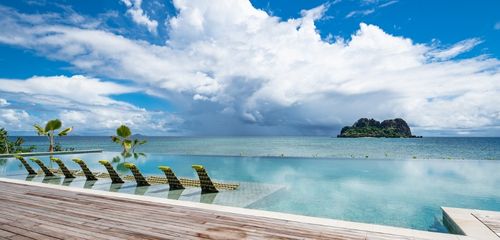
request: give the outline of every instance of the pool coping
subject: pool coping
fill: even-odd
[[[478,219],[474,214],[483,214],[494,213],[498,214],[498,212],[482,210],[474,209],[453,208],[449,207],[442,207],[443,216],[443,220],[445,224],[449,228],[451,232],[458,234],[462,234],[479,239],[490,240],[499,240],[500,237],[493,232],[489,227]]]
[[[452,234],[431,232],[419,230],[381,225],[355,222],[315,217],[268,211],[233,207],[218,205],[167,199],[147,196],[141,196],[137,195],[88,189],[78,188],[34,182],[29,182],[22,180],[3,178],[0,177],[0,181],[3,182],[34,186],[46,188],[56,189],[64,191],[70,191],[101,196],[105,196],[137,200],[187,207],[223,212],[269,218],[312,224],[351,229],[365,231],[376,232],[388,234],[395,234],[412,238],[420,238],[442,240],[452,239],[457,240],[478,239],[471,236],[457,235]]]

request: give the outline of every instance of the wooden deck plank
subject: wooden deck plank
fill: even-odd
[[[442,207],[443,213],[443,222],[447,225],[451,232],[463,234],[477,239],[486,240],[500,240],[500,237],[496,231],[495,233],[496,225],[500,217],[500,213],[498,212],[489,211],[473,209]]]
[[[383,239],[387,240],[396,239],[420,239],[414,236],[401,235],[397,233],[384,233],[374,228],[372,231],[286,220],[282,219],[233,213],[186,206],[180,206],[148,201],[141,201],[136,199],[61,190],[52,188],[4,182],[0,181],[0,201],[4,210],[0,217],[0,238],[19,239],[75,239],[340,239]],[[435,236],[443,236],[443,239],[459,239],[443,235],[435,235],[422,239],[440,239]]]
[[[481,212],[477,212],[472,214],[478,219],[496,234],[500,239],[500,213],[496,212],[487,211],[483,211]]]

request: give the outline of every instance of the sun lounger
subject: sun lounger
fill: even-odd
[[[72,159],[75,163],[79,164],[79,165],[81,168],[86,177],[87,180],[91,181],[98,180],[96,176],[93,174],[87,166],[86,163],[81,159],[75,158],[73,159]]]
[[[30,160],[34,162],[39,165],[39,166],[42,170],[44,172],[45,176],[54,176],[54,175],[44,164],[40,159],[36,158],[30,158]]]
[[[24,158],[25,157],[20,156],[16,156],[17,159],[21,161],[22,164],[28,172],[29,175],[34,175],[38,174],[34,170],[27,162]]]
[[[205,169],[202,165],[192,165],[192,167],[197,173],[200,181],[200,185],[202,190],[202,194],[207,193],[217,193],[218,191],[215,187],[213,183],[207,173]]]
[[[61,159],[52,157],[50,159],[58,165],[62,173],[64,174],[65,178],[75,178],[75,177],[71,172],[65,165]]]
[[[116,171],[114,169],[112,165],[108,161],[104,160],[100,160],[99,163],[101,163],[107,170],[109,174],[112,181],[112,183],[124,183],[124,182],[120,177]]]
[[[148,182],[140,172],[138,168],[132,163],[125,163],[124,166],[129,169],[130,169],[137,183],[137,186],[150,186],[150,184]]]
[[[170,190],[174,190],[185,189],[185,188],[181,183],[169,166],[159,166],[159,169],[164,172],[168,181],[168,182],[170,189]]]

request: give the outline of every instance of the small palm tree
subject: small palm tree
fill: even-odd
[[[5,150],[4,150],[6,154],[9,154],[9,149],[8,138],[7,140],[8,133],[4,128],[0,128],[0,140],[3,141],[4,147]]]
[[[124,156],[128,156],[132,154],[130,153],[135,153],[135,149],[137,146],[145,144],[148,141],[144,140],[134,139],[129,139],[132,135],[130,128],[125,125],[122,125],[116,129],[116,132],[117,136],[111,136],[112,141],[116,143],[121,145],[123,149],[122,154]]]
[[[47,122],[44,128],[37,124],[33,125],[36,130],[38,135],[41,136],[47,136],[49,140],[49,152],[53,152],[54,148],[54,144],[55,130],[59,130],[62,126],[62,122],[58,119],[54,119]],[[69,127],[57,133],[57,136],[65,136],[70,132],[71,132],[73,128]]]

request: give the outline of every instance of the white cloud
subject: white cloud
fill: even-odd
[[[107,97],[107,95],[128,93],[138,91],[138,89],[127,87],[111,82],[103,82],[94,78],[90,78],[80,75],[76,75],[71,77],[62,76],[40,77],[36,76],[25,80],[20,80],[0,79],[1,91],[17,93],[23,93],[49,96],[53,95],[72,100],[76,102],[93,104],[94,105],[107,105],[117,102]]]
[[[68,126],[75,126],[75,132],[81,134],[88,134],[94,132],[101,134],[111,133],[119,124],[126,124],[134,129],[151,134],[169,131],[168,124],[178,121],[174,116],[164,112],[151,112],[125,102],[113,100],[110,96],[139,91],[138,89],[111,82],[104,82],[99,79],[76,75],[71,77],[62,76],[40,77],[34,77],[24,80],[0,79],[1,90],[0,94],[11,100],[23,103],[18,109],[0,109],[0,125],[6,125],[17,130],[28,131],[32,130],[32,124],[58,117]],[[32,118],[23,108],[28,108],[42,113],[42,117]]]
[[[500,22],[498,22],[494,25],[494,29],[496,30],[500,30]]]
[[[358,10],[352,11],[347,14],[345,18],[350,18],[352,17],[361,15],[362,16],[366,16],[371,14],[375,12],[375,9],[367,9],[365,10]]]
[[[148,29],[149,32],[156,34],[157,32],[158,22],[155,20],[151,20],[150,18],[141,7],[142,3],[142,0],[121,0],[126,6],[128,8],[127,13],[131,16],[133,21],[137,24],[144,26]]]
[[[429,53],[430,55],[431,56],[437,59],[444,60],[450,59],[470,50],[482,42],[480,39],[476,38],[471,38],[473,39],[469,39],[461,41],[446,49],[437,49],[434,51]]]
[[[23,129],[27,127],[28,127],[29,122],[31,119],[30,115],[25,111],[24,110],[10,109],[0,108],[0,125],[2,128],[11,129]]]
[[[345,17],[345,18],[349,18],[357,16],[365,16],[369,15],[373,13],[379,9],[384,8],[390,6],[399,2],[398,0],[387,1],[371,0],[364,0],[361,5],[364,6],[371,6],[368,9],[356,10],[349,12]]]
[[[10,104],[6,99],[0,98],[0,107],[4,107],[10,105]]]
[[[399,117],[406,118],[414,128],[430,131],[448,129],[463,131],[470,129],[488,129],[500,125],[500,91],[500,63],[497,59],[484,56],[466,59],[452,59],[457,55],[469,50],[481,41],[475,39],[465,40],[447,49],[440,46],[414,43],[411,39],[390,35],[375,25],[361,24],[359,29],[348,41],[334,36],[332,43],[322,40],[314,23],[324,12],[325,6],[302,12],[302,18],[282,20],[252,6],[249,1],[218,0],[217,4],[207,0],[175,0],[174,5],[179,13],[168,21],[169,40],[165,45],[155,45],[142,41],[133,40],[102,30],[92,30],[53,24],[27,24],[7,14],[0,18],[0,23],[7,28],[0,35],[0,42],[21,46],[35,50],[52,58],[69,62],[82,71],[114,78],[131,80],[150,94],[166,98],[178,108],[183,120],[182,127],[197,133],[217,134],[238,133],[258,134],[263,133],[277,134],[290,133],[328,133],[361,117],[374,117],[380,119]],[[69,110],[65,114],[68,119],[83,119]],[[112,114],[101,114],[102,119],[113,118]]]
[[[389,1],[381,4],[377,7],[382,8],[387,7],[394,4],[398,3],[398,0],[391,0],[393,1]]]

